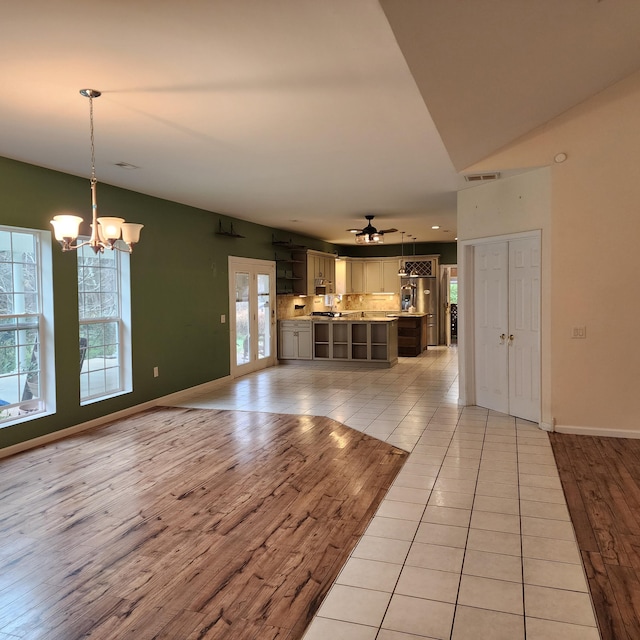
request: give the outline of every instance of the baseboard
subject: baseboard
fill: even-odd
[[[188,399],[216,388],[229,380],[230,376],[225,377],[174,393],[140,404],[79,424],[0,449],[0,459],[68,437],[82,432],[141,412],[159,406],[169,406],[174,403]]]
[[[540,421],[538,427],[542,430],[549,432],[553,432],[556,428],[553,423],[549,423],[541,421]]]
[[[603,437],[609,437],[635,439],[640,439],[640,430],[631,430],[593,427],[564,425],[556,425],[554,430],[559,433],[568,434],[592,436]]]
[[[213,390],[234,379],[229,375],[212,381],[211,381],[183,390],[159,398],[155,401],[155,405],[162,406],[170,405],[172,403],[180,402]]]

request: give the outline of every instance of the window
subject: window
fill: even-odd
[[[55,412],[55,381],[53,359],[52,311],[52,295],[50,234],[39,231],[0,226],[0,427]]]
[[[103,253],[95,253],[89,245],[78,249],[78,276],[80,375],[80,401],[84,404],[131,391],[131,367],[129,329],[130,320],[129,305],[129,256],[120,252],[108,250]]]

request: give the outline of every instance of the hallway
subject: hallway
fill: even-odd
[[[327,416],[411,452],[408,459],[306,632],[304,640],[346,639],[355,640],[483,639],[508,640],[597,640],[599,636],[576,541],[547,433],[529,423],[476,407],[457,407],[457,349],[431,348],[419,358],[400,358],[398,365],[390,369],[334,369],[328,365],[290,364],[271,368],[224,384],[205,394],[193,394],[179,406]]]

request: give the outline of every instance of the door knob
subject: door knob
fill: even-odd
[[[514,336],[515,335],[511,334],[509,336],[509,341],[510,343],[513,342],[514,338]]]
[[[499,337],[500,337],[501,344],[504,344],[504,342],[506,338],[506,334],[505,333],[501,333]]]

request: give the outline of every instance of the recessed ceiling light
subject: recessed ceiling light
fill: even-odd
[[[433,230],[437,230],[440,229],[440,226],[438,225],[434,225],[431,227]]]
[[[555,155],[554,160],[557,163],[562,163],[567,160],[568,155],[562,152]]]

